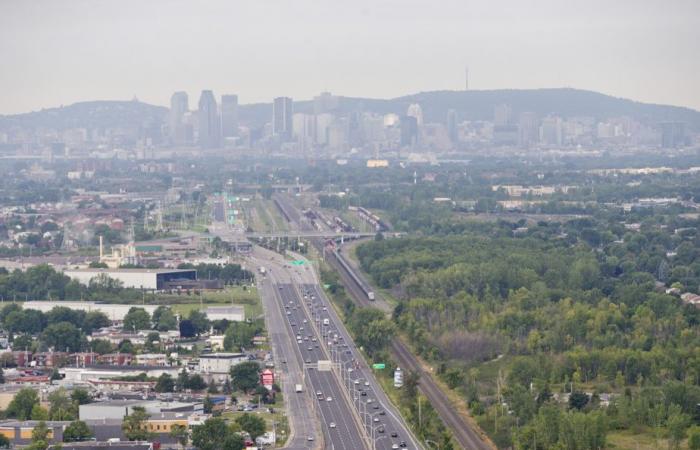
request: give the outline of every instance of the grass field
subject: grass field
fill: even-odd
[[[197,295],[177,295],[159,296],[159,303],[170,304],[174,312],[186,315],[192,310],[202,309],[202,305],[225,304],[232,304],[243,305],[245,309],[246,318],[255,318],[262,314],[262,307],[257,289],[253,287],[246,287],[236,286],[234,287],[229,287],[222,291],[203,293],[201,297]]]

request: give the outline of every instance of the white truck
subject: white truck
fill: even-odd
[[[303,389],[301,384],[296,384],[295,387],[295,391],[296,393],[300,393],[303,392]]]
[[[323,325],[327,325],[326,326],[330,324],[330,322],[328,318],[324,318],[323,321]]]
[[[259,269],[260,274],[264,276],[266,273],[266,268],[264,266],[260,266]]]
[[[374,292],[369,291],[367,295],[369,300],[373,301],[375,300],[375,296]]]

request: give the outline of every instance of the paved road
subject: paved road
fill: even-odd
[[[297,450],[313,448],[321,435],[317,417],[314,413],[313,401],[308,392],[300,394],[295,392],[295,384],[303,384],[303,362],[294,349],[291,332],[286,325],[286,321],[279,307],[281,300],[270,278],[261,278],[258,285],[261,294],[269,332],[274,359],[277,363],[276,371],[284,397],[288,421],[291,433],[285,447],[291,450]],[[310,436],[314,441],[308,441]]]
[[[268,324],[273,341],[273,348],[277,368],[281,368],[287,379],[285,395],[288,399],[288,414],[294,435],[287,448],[309,448],[324,441],[326,449],[351,450],[370,449],[360,428],[359,419],[351,405],[348,397],[334,372],[318,370],[318,360],[329,360],[330,356],[320,344],[320,337],[312,326],[306,305],[301,300],[299,287],[305,278],[310,279],[306,270],[294,269],[278,254],[256,247],[250,258],[255,265],[267,267],[267,275],[261,278],[262,291]],[[295,393],[295,384],[303,384],[304,393]],[[295,408],[306,409],[301,414]],[[308,436],[312,436],[314,440],[308,442]],[[300,405],[295,399],[303,399]],[[322,429],[324,439],[320,439]]]
[[[346,389],[351,392],[355,407],[361,414],[366,432],[374,441],[377,449],[391,449],[395,445],[401,448],[417,449],[421,448],[411,434],[399,413],[390,401],[362,357],[345,327],[318,284],[304,284],[301,289],[308,295],[308,305],[311,309],[314,321],[319,327],[342,379]]]
[[[452,406],[448,398],[434,381],[431,374],[427,373],[419,363],[417,359],[406,346],[403,342],[396,338],[391,343],[392,353],[400,367],[416,372],[421,376],[419,388],[428,399],[446,425],[452,432],[453,436],[462,448],[473,450],[490,450],[494,448],[482,439],[481,434],[469,425]],[[350,277],[346,274],[332,257],[326,260],[338,271],[346,289],[355,303],[361,306],[378,306],[368,300],[365,294]]]
[[[445,394],[432,379],[430,374],[424,371],[417,359],[401,340],[395,339],[391,345],[392,353],[401,367],[416,371],[422,376],[419,387],[435,409],[445,424],[451,431],[458,444],[464,449],[477,450],[490,450],[494,448],[489,442],[484,441],[479,431],[466,421],[452,406]],[[327,262],[331,264],[339,274],[343,283],[354,302],[361,306],[383,306],[372,303],[367,299],[366,295],[352,279],[333,258],[328,258]],[[278,195],[274,197],[278,206],[289,219],[292,226],[304,228],[304,224],[300,219],[300,215],[287,196]],[[323,243],[314,239],[313,244],[322,251]]]

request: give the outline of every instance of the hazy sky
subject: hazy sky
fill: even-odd
[[[213,89],[217,95],[237,92],[241,103],[268,101],[275,96],[285,95],[304,100],[325,89],[346,96],[393,97],[420,91],[464,88],[464,66],[469,65],[471,89],[575,87],[648,102],[667,103],[700,109],[700,0],[341,0],[0,0],[0,113],[14,113],[96,99],[129,99],[135,96],[144,101],[166,105],[173,90],[188,91],[191,105],[196,104],[201,89]]]

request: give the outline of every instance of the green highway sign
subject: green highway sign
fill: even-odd
[[[386,365],[383,363],[376,363],[372,365],[373,369],[382,370],[380,369],[385,369]]]
[[[296,266],[300,266],[305,264],[305,261],[303,260],[293,260],[291,264]]]

